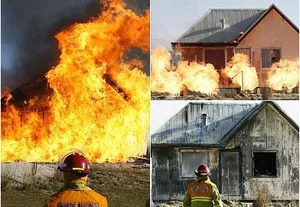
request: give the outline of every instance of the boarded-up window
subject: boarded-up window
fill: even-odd
[[[205,49],[205,62],[206,64],[209,63],[213,65],[214,65],[215,68],[218,69],[224,68],[225,64],[225,50],[223,49]]]
[[[247,56],[248,56],[249,60],[249,63],[252,63],[251,56],[251,52],[250,48],[235,48],[235,54],[243,54]]]
[[[277,173],[276,160],[276,152],[253,152],[254,166],[254,177],[276,177]]]
[[[262,64],[262,68],[270,68],[273,63],[278,62],[279,62],[280,58],[281,58],[280,49],[262,49],[261,52],[261,58]]]
[[[208,164],[208,152],[202,151],[181,151],[181,177],[186,178],[190,178],[195,177],[194,171],[202,164]]]

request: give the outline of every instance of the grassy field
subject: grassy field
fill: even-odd
[[[93,166],[93,170],[89,177],[88,185],[94,190],[107,197],[108,201],[109,207],[142,207],[146,206],[147,200],[149,198],[150,186],[150,174],[149,169],[109,167],[100,165]],[[43,206],[45,199],[58,190],[62,186],[61,177],[57,178],[54,178],[48,182],[42,182],[39,180],[35,180],[29,184],[21,184],[16,187],[8,187],[7,183],[11,182],[10,178],[2,177],[1,202],[1,207],[36,207]]]

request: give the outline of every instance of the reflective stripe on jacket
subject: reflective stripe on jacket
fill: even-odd
[[[46,207],[50,207],[108,207],[107,200],[105,197],[99,194],[85,185],[85,183],[81,182],[75,182],[68,186],[64,187],[57,193],[51,196],[47,201]]]
[[[223,207],[222,202],[216,185],[215,184],[211,182],[209,178],[206,180],[202,180],[198,178],[197,181],[190,184],[188,184],[186,193],[183,201],[184,205],[184,207]]]

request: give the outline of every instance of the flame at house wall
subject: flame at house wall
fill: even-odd
[[[181,92],[183,86],[185,86],[190,90],[209,94],[216,93],[218,88],[219,75],[218,73],[211,64],[203,65],[195,62],[191,62],[190,64],[186,61],[180,61],[176,67],[170,63],[171,57],[169,52],[164,49],[166,48],[159,46],[152,52],[151,57],[151,90],[154,92],[168,92],[172,94],[177,94]]]
[[[45,161],[56,161],[61,153],[71,148],[81,149],[93,162],[103,162],[107,160],[111,162],[124,161],[130,156],[136,156],[144,153],[147,146],[147,135],[149,124],[149,107],[150,101],[149,78],[136,66],[135,61],[124,62],[123,55],[133,47],[137,47],[145,51],[149,51],[149,10],[141,17],[125,7],[121,0],[107,1],[107,8],[99,17],[92,20],[88,23],[75,24],[56,35],[61,50],[60,63],[48,72],[46,76],[50,87],[53,89],[54,93],[49,104],[50,108],[46,119],[38,112],[21,113],[14,105],[8,105],[2,115],[2,161],[10,161],[19,160],[44,162]],[[102,76],[109,75],[115,82],[118,87],[122,89],[122,93],[116,91]]]
[[[242,87],[242,90],[252,90],[256,87],[257,87],[259,83],[257,73],[255,67],[252,67],[249,62],[249,58],[247,55],[241,54],[235,54],[230,62],[227,63],[225,68],[222,72],[228,77],[231,78],[233,83],[238,85]]]
[[[167,51],[166,51],[164,47],[160,46],[161,47],[158,47],[152,52],[151,57],[151,90],[155,92],[168,92],[172,94],[179,94],[181,90],[182,86],[182,83],[180,75],[175,71],[174,72],[174,67],[171,63],[171,54]]]
[[[279,62],[275,63],[272,65],[268,74],[267,85],[268,86],[276,90],[282,90],[286,87],[289,91],[295,87],[299,84],[299,60],[289,60],[285,59],[287,60],[280,60]]]
[[[189,65],[187,61],[182,61],[178,63],[177,70],[175,71],[181,75],[182,79],[182,84],[186,86],[187,86],[188,89],[193,91],[200,92],[208,94],[216,94],[217,92],[219,79],[219,75],[212,64],[199,64],[196,62],[191,62]]]

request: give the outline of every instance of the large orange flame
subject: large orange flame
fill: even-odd
[[[267,85],[272,88],[276,90],[282,90],[286,87],[289,91],[295,87],[299,84],[299,60],[289,60],[285,59],[287,60],[281,60],[278,62],[273,64],[268,74],[268,76]]]
[[[231,78],[233,83],[239,86],[241,86],[242,90],[251,90],[256,89],[254,88],[258,86],[258,78],[257,73],[255,67],[252,67],[249,62],[249,58],[247,55],[238,53],[233,56],[231,62],[227,63],[225,68],[222,72],[228,77]]]
[[[151,54],[151,90],[155,92],[168,92],[172,94],[179,94],[181,90],[182,86],[181,78],[179,74],[174,71],[174,67],[172,67],[170,60],[171,60],[171,56],[169,52],[165,50],[165,48],[161,46],[155,49]]]
[[[197,62],[193,62],[189,63],[186,61],[180,61],[178,64],[177,69],[176,71],[181,75],[182,79],[182,84],[184,84],[190,90],[207,94],[216,94],[219,87],[218,85],[219,79],[219,75],[217,71],[212,64],[198,64]]]
[[[149,51],[149,10],[141,17],[125,7],[121,0],[109,1],[108,8],[97,18],[88,23],[75,24],[56,35],[61,50],[60,63],[46,74],[49,85],[54,91],[46,117],[39,112],[22,113],[11,105],[7,106],[2,116],[2,161],[24,160],[29,161],[56,161],[59,155],[70,148],[82,149],[91,161],[100,162],[111,161],[109,162],[124,161],[129,157],[141,155],[145,152],[147,143],[147,135],[149,124],[149,104],[150,100],[149,79],[140,69],[135,66],[134,61],[125,62],[123,57],[125,53],[135,46],[145,51]],[[109,76],[118,88],[122,89],[122,92],[118,91],[103,76]]]
[[[212,94],[217,93],[219,77],[218,73],[211,64],[204,65],[194,62],[189,63],[186,61],[180,61],[176,67],[170,63],[171,57],[170,53],[166,51],[164,47],[159,46],[152,52],[151,57],[151,90],[154,92],[168,92],[172,94],[178,94],[181,90],[184,85],[190,90],[204,93],[208,94]]]

